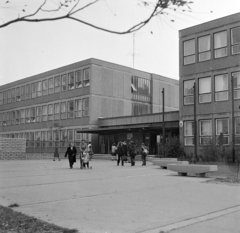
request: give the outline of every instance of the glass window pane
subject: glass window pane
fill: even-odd
[[[184,56],[186,56],[190,55],[195,54],[195,39],[191,39],[193,40],[185,41],[184,42]]]
[[[239,43],[240,43],[240,27],[235,28],[231,29],[231,44],[233,45]]]
[[[208,78],[203,78],[199,79],[199,94],[208,93],[212,92],[211,91],[211,77],[206,77]]]
[[[184,124],[184,136],[193,136],[194,134],[194,122],[190,121],[185,121]]]
[[[184,81],[184,96],[190,95],[194,95],[194,91],[193,87],[195,82],[195,80],[190,80],[188,81]]]
[[[203,52],[211,50],[210,49],[210,35],[209,35],[207,36],[206,36],[198,38],[198,46],[199,52]]]
[[[211,136],[212,134],[212,122],[211,120],[207,120],[205,121],[200,121],[200,136]]]
[[[221,91],[228,90],[228,75],[226,74],[221,75],[215,76],[215,90],[216,92]]]
[[[216,134],[219,135],[221,134],[219,133],[227,134],[228,136],[229,132],[229,128],[228,119],[219,119],[217,120],[216,121]]]
[[[214,36],[214,47],[215,49],[225,47],[227,46],[227,31],[221,31],[223,32],[215,33]]]

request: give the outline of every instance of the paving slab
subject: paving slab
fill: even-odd
[[[46,160],[31,161],[0,161],[0,205],[7,206],[14,203],[21,205],[16,210],[63,227],[76,228],[81,232],[111,232],[116,233],[127,232],[131,233],[144,232],[158,232],[166,226],[174,226],[178,223],[183,223],[176,230],[192,225],[185,222],[190,219],[194,219],[192,227],[200,223],[201,216],[211,216],[215,212],[220,213],[227,209],[233,209],[240,205],[240,186],[219,185],[203,182],[210,178],[190,177],[180,177],[174,172],[162,169],[149,163],[145,166],[141,166],[141,162],[136,162],[136,166],[131,167],[128,162],[123,166],[117,166],[116,161],[98,160],[91,161],[92,169],[79,170],[79,160],[73,169],[69,169],[67,160],[56,161]],[[214,217],[211,221],[223,217],[223,213]],[[205,217],[204,222],[209,222],[210,217]],[[169,227],[170,231],[176,229]]]

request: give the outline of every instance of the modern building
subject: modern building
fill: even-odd
[[[178,130],[179,88],[178,81],[158,75],[137,70],[127,67],[103,61],[92,58],[13,82],[0,87],[0,134],[2,137],[15,138],[27,138],[27,152],[52,152],[53,148],[58,147],[64,150],[69,142],[74,141],[77,146],[82,138],[92,142],[95,153],[108,153],[111,143],[123,139],[130,139],[129,137],[135,137],[140,141],[147,140],[154,153],[156,145],[157,137],[162,132],[161,125],[162,97],[162,90],[165,89],[165,111],[176,112],[166,117],[166,132],[170,134],[171,132],[170,128],[173,127],[173,133],[178,135]],[[98,128],[112,126],[107,130],[95,130]],[[116,120],[109,123],[106,119],[112,118]],[[121,127],[121,131],[113,130],[114,127]],[[120,117],[127,117],[126,121]],[[145,116],[144,120],[139,118]],[[134,132],[138,132],[137,137]],[[130,129],[132,134],[129,134]]]
[[[194,153],[196,147],[198,155],[207,144],[218,144],[219,136],[223,134],[223,142],[227,150],[231,152],[233,145],[240,145],[240,13],[231,15],[179,31],[180,81],[179,85],[180,89],[179,93],[180,107],[179,117],[180,123],[180,137],[185,147],[186,153]],[[197,117],[195,122],[194,115]],[[196,110],[194,114],[194,105]]]

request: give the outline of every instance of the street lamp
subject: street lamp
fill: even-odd
[[[163,120],[162,118],[163,124],[163,155],[165,158],[165,117],[164,119],[165,115],[165,103],[164,96],[165,98],[164,87],[162,90],[162,112],[163,116],[162,114],[163,118],[162,116]]]

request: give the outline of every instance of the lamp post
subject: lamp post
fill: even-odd
[[[232,96],[232,162],[235,163],[235,126],[234,111],[234,77],[232,74],[231,78],[231,82]]]
[[[193,86],[194,96],[194,161],[196,161],[197,153],[197,127],[196,112],[196,101],[197,103],[196,99],[197,101],[196,94],[196,85],[195,81]]]
[[[163,87],[162,92],[162,111],[163,121],[162,119],[163,123],[163,155],[165,158],[165,117],[164,119],[165,115],[165,98],[164,100],[165,96],[165,92],[163,91],[165,91]]]

